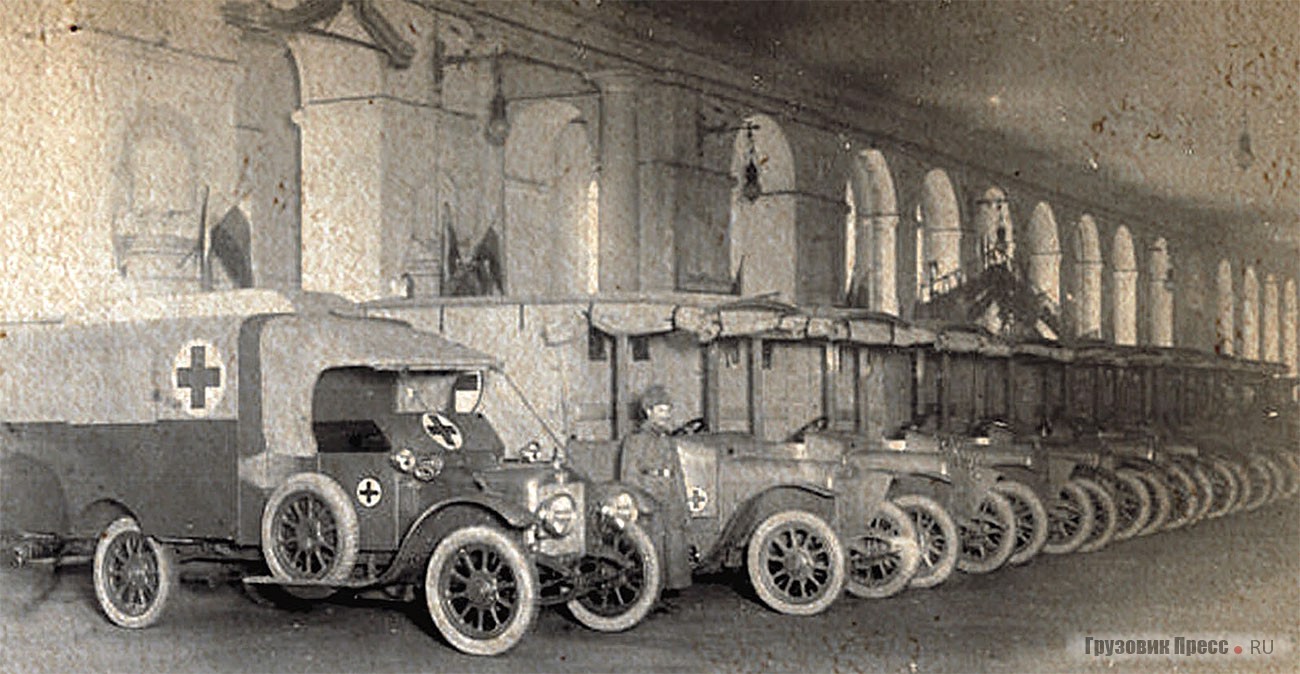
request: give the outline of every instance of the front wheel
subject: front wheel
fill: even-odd
[[[1049,554],[1064,554],[1076,551],[1083,545],[1092,530],[1095,511],[1092,500],[1086,490],[1071,479],[1062,486],[1056,498],[1049,506],[1049,537],[1043,551]]]
[[[827,609],[840,595],[846,582],[846,563],[843,545],[835,531],[820,517],[807,511],[787,510],[772,514],[760,523],[750,538],[746,559],[748,576],[760,600],[775,611],[792,615],[814,615]]]
[[[960,524],[961,550],[957,564],[958,569],[966,573],[977,574],[990,573],[1006,564],[1013,553],[1016,540],[1015,515],[1007,498],[994,491],[989,491],[985,495],[974,516]]]
[[[1092,552],[1100,550],[1110,543],[1113,539],[1117,528],[1118,512],[1116,502],[1110,491],[1100,483],[1090,478],[1079,478],[1075,480],[1088,494],[1092,502],[1094,510],[1094,519],[1090,534],[1079,548],[1079,552]]]
[[[850,594],[862,598],[883,598],[895,595],[907,588],[918,567],[920,557],[916,531],[910,517],[896,505],[887,501],[882,501],[868,520],[865,533],[854,537],[848,544],[848,558],[849,576],[846,587]]]
[[[1135,470],[1125,468],[1116,471],[1116,491],[1117,525],[1115,535],[1116,540],[1127,540],[1137,535],[1152,516],[1152,502],[1150,494]]]
[[[589,557],[582,562],[584,575],[589,574],[594,577],[593,588],[585,594],[568,601],[566,606],[577,621],[590,629],[602,632],[620,632],[634,627],[648,615],[658,600],[663,584],[663,571],[657,549],[649,536],[636,522],[629,522],[621,529],[611,526],[602,538],[603,554],[598,557]]]
[[[1019,481],[1008,480],[995,483],[994,489],[1009,500],[1014,513],[1016,529],[1015,544],[1009,563],[1013,565],[1022,565],[1027,563],[1040,553],[1047,541],[1048,533],[1048,519],[1046,509],[1038,495],[1027,485]]]
[[[428,612],[442,635],[456,649],[471,655],[497,655],[514,647],[534,624],[538,605],[538,584],[537,571],[518,542],[497,526],[486,524],[463,527],[452,532],[436,545],[427,565],[424,587]]]
[[[927,588],[936,586],[947,580],[955,570],[959,552],[960,540],[956,523],[946,509],[934,499],[918,494],[905,494],[893,500],[911,519],[916,533],[920,556],[918,568],[910,582],[910,587]]]
[[[161,618],[177,578],[173,556],[169,548],[142,533],[136,521],[128,516],[113,521],[100,536],[93,559],[93,583],[98,604],[110,621],[121,627],[132,629],[144,628],[154,624]]]

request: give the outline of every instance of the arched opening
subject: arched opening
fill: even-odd
[[[1222,260],[1219,264],[1216,283],[1217,307],[1217,315],[1215,329],[1215,349],[1218,353],[1229,356],[1235,354],[1235,298],[1233,286],[1233,277],[1231,265],[1227,260]]]
[[[1275,275],[1269,274],[1266,278],[1263,291],[1262,328],[1262,359],[1269,362],[1280,362],[1280,355],[1279,331],[1280,327],[1279,304],[1279,295],[1277,281]]]
[[[998,266],[1010,266],[1015,253],[1014,230],[1010,215],[1008,198],[1000,188],[991,187],[977,200],[974,218],[975,230],[980,238],[980,255],[983,268]]]
[[[743,295],[774,293],[789,301],[795,300],[797,288],[797,246],[795,231],[794,173],[793,156],[783,130],[775,120],[765,115],[755,115],[745,119],[734,139],[731,172],[735,180],[731,195],[729,232],[730,250],[730,270],[736,286]]]
[[[1126,227],[1120,225],[1114,236],[1112,252],[1113,328],[1113,342],[1122,345],[1137,345],[1136,314],[1138,274],[1133,243],[1131,235]]]
[[[1241,327],[1240,332],[1241,344],[1240,353],[1243,358],[1251,360],[1258,360],[1260,356],[1259,309],[1259,286],[1255,270],[1252,266],[1247,266],[1244,273],[1241,297]]]
[[[876,149],[862,151],[855,159],[851,187],[854,195],[855,239],[854,270],[849,287],[850,304],[896,315],[899,313],[896,280],[897,268],[896,235],[899,218],[893,181],[884,155]]]
[[[513,291],[552,297],[588,293],[597,264],[596,218],[599,189],[595,177],[595,161],[586,122],[577,108],[567,103],[544,101],[523,107],[513,118],[505,149],[506,196],[505,201],[506,228],[505,275]],[[491,233],[459,229],[449,225],[463,258]]]
[[[1082,215],[1075,229],[1075,269],[1074,300],[1076,331],[1076,336],[1092,339],[1100,339],[1102,334],[1102,271],[1104,266],[1096,223],[1090,215]]]
[[[1300,351],[1297,347],[1298,330],[1300,330],[1300,316],[1298,316],[1297,297],[1297,287],[1295,279],[1288,279],[1284,285],[1282,301],[1283,306],[1281,323],[1282,329],[1282,344],[1283,356],[1293,376],[1300,372]]]
[[[1173,346],[1173,314],[1172,269],[1169,257],[1167,241],[1159,237],[1151,247],[1149,259],[1149,288],[1150,308],[1149,315],[1150,342],[1156,346],[1169,347]]]
[[[1050,299],[1055,312],[1059,313],[1060,297],[1060,276],[1061,252],[1057,226],[1051,206],[1045,202],[1039,202],[1035,207],[1029,223],[1028,240],[1030,254],[1028,268],[1029,282],[1034,291]]]
[[[917,241],[916,296],[919,302],[928,302],[934,296],[941,295],[956,288],[963,282],[961,264],[961,234],[960,209],[953,187],[946,173],[938,168],[927,173],[923,182],[921,197],[917,210]]]

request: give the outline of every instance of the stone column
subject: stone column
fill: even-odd
[[[1114,332],[1114,343],[1122,345],[1136,345],[1137,341],[1136,318],[1136,301],[1138,277],[1138,271],[1131,270],[1117,270],[1113,271],[1114,293],[1113,322]]]
[[[871,267],[871,309],[894,315],[899,315],[899,308],[897,286],[897,246],[896,233],[900,217],[896,214],[877,214],[859,218],[859,232],[868,229],[872,232],[872,240],[874,244],[870,261]]]
[[[1078,322],[1077,328],[1079,336],[1094,337],[1100,337],[1102,326],[1102,304],[1101,299],[1103,262],[1099,260],[1092,260],[1078,262],[1080,281],[1080,296],[1077,300],[1078,313],[1076,318]]]
[[[626,71],[603,71],[590,76],[601,91],[599,229],[599,282],[601,292],[637,290],[640,286],[640,247],[637,110],[637,75]]]
[[[1262,359],[1269,362],[1277,362],[1281,360],[1279,350],[1279,293],[1275,276],[1269,275],[1264,283],[1263,303],[1262,338],[1263,348]]]

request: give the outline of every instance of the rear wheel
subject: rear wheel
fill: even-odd
[[[1269,501],[1273,490],[1273,477],[1266,463],[1261,457],[1251,457],[1246,464],[1246,471],[1251,484],[1250,500],[1243,506],[1248,513],[1259,509]]]
[[[895,504],[911,519],[916,533],[920,557],[917,571],[908,584],[912,587],[927,588],[939,585],[949,578],[956,568],[960,542],[957,526],[948,511],[938,502],[924,495],[908,494],[894,499]]]
[[[1095,510],[1089,494],[1073,479],[1063,485],[1055,498],[1048,507],[1049,515],[1049,534],[1048,541],[1044,547],[1044,552],[1051,554],[1063,554],[1076,551],[1086,540],[1090,534],[1095,516]]]
[[[584,559],[584,575],[592,579],[593,589],[582,596],[570,600],[565,604],[577,621],[590,629],[602,632],[618,632],[632,628],[646,617],[659,599],[663,582],[663,572],[657,550],[652,540],[636,522],[630,522],[619,528],[609,525],[602,536],[602,554]]]
[[[1117,507],[1114,498],[1108,489],[1100,483],[1090,478],[1080,478],[1075,481],[1087,491],[1094,508],[1094,517],[1092,529],[1088,537],[1079,548],[1079,552],[1092,552],[1102,549],[1113,540],[1117,526]]]
[[[113,521],[100,536],[93,559],[93,582],[96,598],[100,607],[111,622],[121,627],[132,629],[144,628],[154,624],[161,618],[177,579],[174,558],[169,548],[150,537],[144,536],[134,518],[124,517]]]
[[[1039,554],[1047,541],[1048,533],[1048,519],[1046,509],[1038,495],[1026,484],[1012,480],[998,482],[993,489],[1008,499],[1015,515],[1016,541],[1009,563],[1015,565],[1025,564]]]
[[[746,556],[748,576],[760,600],[775,611],[792,615],[814,615],[827,609],[840,595],[846,582],[846,563],[843,545],[834,530],[820,517],[812,513],[799,510],[786,510],[772,514],[762,521],[751,535]]]
[[[507,651],[518,643],[532,626],[537,614],[538,583],[537,572],[519,542],[496,525],[484,524],[464,527],[451,532],[436,545],[427,565],[424,585],[427,609],[434,623],[447,641],[458,650],[473,655],[495,655]]]
[[[846,588],[850,594],[863,598],[883,598],[895,595],[907,588],[918,567],[920,557],[916,531],[910,517],[896,505],[883,500],[869,519],[864,533],[853,538],[848,544],[848,578]]]
[[[990,573],[1006,564],[1014,551],[1016,534],[1015,515],[1008,500],[998,492],[988,491],[973,517],[959,524],[961,539],[961,552],[956,566],[963,572],[974,574]]]

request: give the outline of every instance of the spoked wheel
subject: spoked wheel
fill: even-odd
[[[1151,497],[1144,483],[1133,469],[1122,469],[1116,472],[1115,489],[1116,513],[1116,523],[1115,540],[1127,540],[1137,535],[1145,525],[1152,515],[1152,506]]]
[[[1236,460],[1227,460],[1227,464],[1236,477],[1239,488],[1239,494],[1237,500],[1233,505],[1230,512],[1234,513],[1245,509],[1245,505],[1252,500],[1252,492],[1254,488],[1251,482],[1248,470],[1244,461]]]
[[[1244,504],[1244,508],[1248,513],[1259,509],[1269,501],[1273,490],[1273,482],[1272,475],[1265,461],[1258,457],[1251,457],[1246,464],[1246,471],[1251,484],[1250,500]]]
[[[603,632],[617,632],[629,629],[643,620],[658,601],[663,582],[663,573],[658,552],[651,539],[637,523],[629,522],[620,529],[610,525],[602,535],[602,554],[583,561],[583,575],[589,579],[588,586],[593,588],[582,596],[569,600],[565,605],[577,621],[591,629]]]
[[[1199,507],[1196,482],[1189,472],[1179,465],[1164,465],[1163,470],[1168,477],[1171,506],[1171,516],[1164,526],[1165,530],[1178,529],[1191,523]]]
[[[1172,503],[1169,488],[1165,479],[1154,469],[1135,470],[1135,476],[1139,478],[1144,484],[1152,501],[1152,514],[1149,520],[1138,533],[1143,536],[1151,534],[1161,530],[1172,514]]]
[[[528,559],[521,545],[497,526],[485,524],[459,528],[437,543],[428,563],[425,578],[426,605],[432,620],[446,640],[460,651],[474,655],[495,655],[506,651],[518,643],[534,623],[537,613],[538,581],[536,568]]]
[[[1094,517],[1092,530],[1087,538],[1079,548],[1079,552],[1092,552],[1102,549],[1113,540],[1117,527],[1118,514],[1115,500],[1109,490],[1099,482],[1090,478],[1080,478],[1075,481],[1087,491],[1094,508]]]
[[[959,524],[961,548],[957,564],[958,569],[966,573],[977,574],[989,573],[1006,564],[1014,551],[1016,532],[1015,515],[1008,500],[998,492],[988,491],[973,517]]]
[[[261,532],[264,558],[273,576],[284,579],[341,582],[349,578],[357,557],[359,544],[359,526],[356,512],[347,493],[330,477],[317,473],[302,473],[290,477],[274,491],[268,500],[263,515]]]
[[[1214,458],[1209,461],[1211,488],[1210,508],[1205,515],[1209,518],[1218,518],[1228,513],[1239,497],[1240,487],[1235,474],[1225,460]]]
[[[920,557],[918,567],[909,584],[912,587],[927,588],[939,585],[949,578],[956,568],[960,542],[957,526],[949,513],[940,503],[924,495],[908,494],[894,499],[895,503],[912,521],[916,534]]]
[[[1048,506],[1049,516],[1049,537],[1043,551],[1049,554],[1063,554],[1076,551],[1087,539],[1092,529],[1095,516],[1095,510],[1091,497],[1075,480],[1070,480],[1063,485],[1055,500]]]
[[[145,628],[156,623],[163,613],[177,578],[173,556],[169,548],[142,533],[134,518],[124,517],[111,523],[100,536],[93,559],[93,581],[96,597],[100,607],[111,622],[121,627],[133,629]]]
[[[1188,460],[1183,467],[1188,471],[1196,485],[1197,507],[1192,519],[1193,523],[1198,522],[1205,518],[1212,505],[1212,498],[1213,484],[1209,474],[1209,470],[1205,464],[1198,460]]]
[[[747,553],[747,571],[754,589],[761,601],[777,612],[794,615],[812,615],[822,612],[836,600],[844,588],[847,574],[844,549],[838,535],[823,519],[810,512],[788,509],[770,515],[759,524],[750,538]]]
[[[1012,480],[997,482],[994,488],[997,492],[1007,498],[1015,515],[1016,536],[1014,550],[1008,562],[1013,565],[1021,565],[1027,563],[1040,553],[1048,538],[1048,518],[1046,508],[1036,493],[1026,484]]]
[[[1270,473],[1272,488],[1268,502],[1272,502],[1278,500],[1288,493],[1290,488],[1289,483],[1289,472],[1283,467],[1275,456],[1271,455],[1265,455],[1259,459],[1265,463]]]
[[[847,591],[855,596],[865,598],[885,598],[896,594],[907,588],[917,569],[920,557],[916,531],[910,517],[896,505],[883,500],[869,519],[864,533],[852,538],[848,545],[848,572]]]

